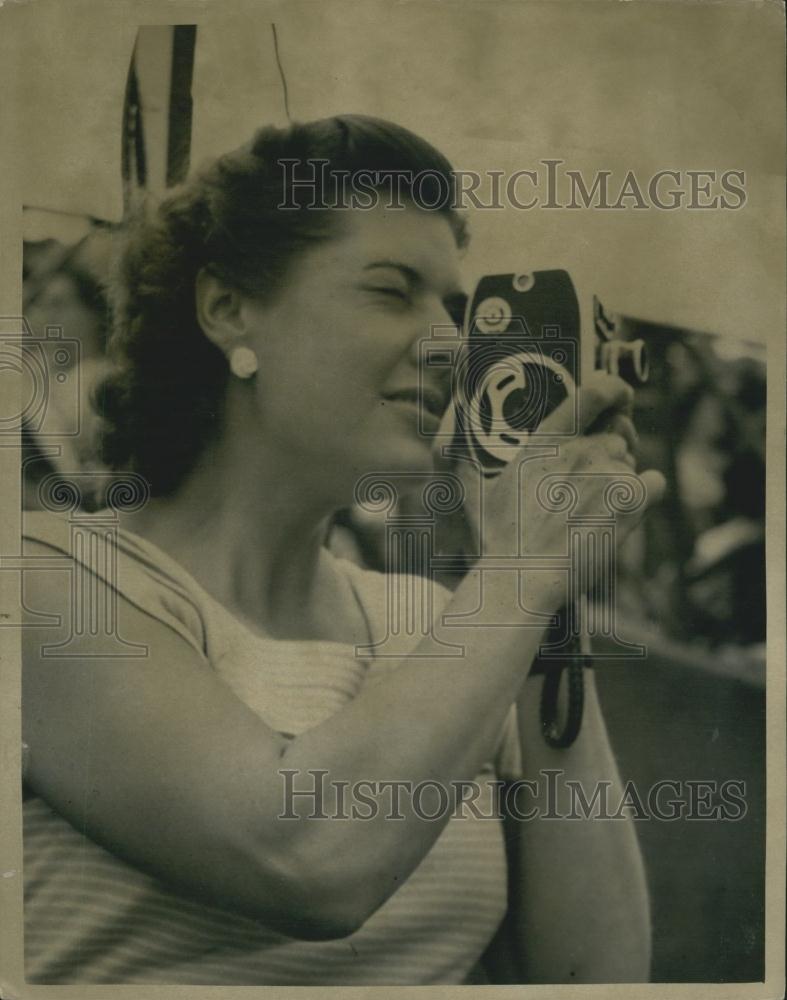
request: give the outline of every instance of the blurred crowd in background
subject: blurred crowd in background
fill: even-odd
[[[618,610],[623,620],[650,624],[664,639],[698,655],[749,657],[744,669],[758,670],[764,661],[765,624],[765,462],[766,376],[764,348],[759,344],[622,317],[625,338],[643,338],[649,347],[651,380],[636,393],[635,421],[640,435],[640,465],[663,470],[669,483],[667,496],[624,547],[619,561]],[[23,508],[36,509],[42,505],[41,487],[80,471],[83,508],[100,509],[111,476],[99,459],[100,417],[89,400],[110,364],[107,354],[110,324],[107,291],[112,250],[112,229],[94,225],[84,237],[69,245],[52,239],[31,240],[24,245],[24,309],[32,340],[46,343],[53,329],[79,346],[69,358],[80,414],[79,434],[61,437],[51,435],[58,418],[56,392],[51,397],[45,434],[30,420],[23,431]],[[338,515],[330,540],[335,550],[374,569],[386,569],[385,520],[353,508]],[[450,526],[437,534],[441,554],[462,543]]]
[[[662,469],[670,486],[665,501],[648,515],[638,537],[639,544],[624,553],[621,594],[638,603],[647,617],[659,623],[676,638],[687,641],[700,637],[712,645],[765,643],[765,470],[766,374],[764,348],[744,341],[736,342],[701,333],[630,321],[631,333],[647,341],[651,360],[651,378],[636,396],[636,422],[641,438],[642,464]]]
[[[43,407],[31,406],[28,414],[23,407],[22,442],[22,509],[39,509],[47,504],[43,491],[50,493],[58,480],[68,481],[69,476],[79,471],[81,507],[91,510],[101,507],[110,475],[99,459],[100,418],[90,400],[93,392],[110,366],[107,353],[110,322],[107,292],[113,235],[108,227],[96,227],[71,245],[52,238],[25,241],[23,252],[23,304],[27,335],[31,341],[27,365],[22,365],[22,401],[34,398],[32,382],[40,362],[45,366],[47,391]],[[79,421],[75,427],[73,416],[75,411]]]

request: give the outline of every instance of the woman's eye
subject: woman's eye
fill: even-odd
[[[407,292],[402,289],[384,286],[379,286],[375,287],[371,287],[369,290],[373,292],[394,298],[399,299],[403,301],[407,301],[409,297]]]

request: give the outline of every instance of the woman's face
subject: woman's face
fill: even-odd
[[[454,325],[464,306],[458,251],[452,229],[445,217],[410,206],[399,210],[380,206],[368,211],[356,210],[339,213],[336,237],[309,249],[294,264],[287,282],[272,304],[245,300],[242,307],[249,343],[260,361],[255,386],[259,431],[268,446],[346,489],[368,471],[431,471],[433,436],[448,400],[449,378],[430,368],[419,374],[420,342],[429,337],[434,327]],[[427,407],[418,406],[419,383],[426,403]]]

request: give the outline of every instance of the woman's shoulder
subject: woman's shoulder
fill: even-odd
[[[21,535],[23,542],[23,554],[26,549],[37,549],[40,545],[66,552],[70,548],[71,520],[66,514],[57,513],[44,510],[26,510],[22,512],[21,529]],[[32,546],[25,544],[29,542],[34,542]]]
[[[189,575],[154,545],[122,529],[116,521],[100,512],[74,515],[48,511],[24,511],[22,521],[22,553],[24,574],[34,582],[44,574],[57,577],[58,585],[62,588],[64,571],[71,574],[71,583],[66,585],[76,612],[81,605],[79,594],[87,594],[94,607],[83,606],[82,611],[96,618],[102,608],[110,608],[118,596],[175,631],[195,649],[204,654],[206,650],[205,609],[201,593]]]

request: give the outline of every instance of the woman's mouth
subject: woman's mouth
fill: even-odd
[[[422,410],[426,413],[440,419],[444,413],[447,403],[443,393],[431,387],[423,387],[419,388],[409,388],[390,393],[383,398],[387,401],[393,401],[408,402]]]
[[[418,419],[420,429],[431,432],[438,428],[447,403],[439,391],[428,388],[423,389],[406,389],[388,394],[383,398],[385,404],[392,404],[414,416]]]

